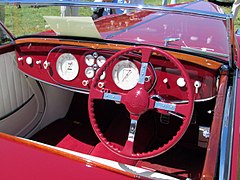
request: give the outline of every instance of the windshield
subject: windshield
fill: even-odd
[[[17,38],[27,35],[42,36],[58,36],[62,38],[70,37],[71,38],[78,37],[92,38],[113,41],[159,46],[176,49],[206,52],[215,53],[223,58],[227,58],[229,53],[229,45],[228,34],[226,30],[226,22],[221,19],[193,14],[179,13],[168,11],[154,10],[111,8],[66,6],[56,6],[21,4],[23,5],[13,4],[11,5],[6,5],[0,13],[5,15],[3,22],[9,31]],[[204,2],[194,2],[186,5],[182,4],[175,6],[178,8],[194,10],[198,11],[199,7],[203,7],[214,13],[219,13],[217,9]],[[102,12],[101,17],[98,17],[100,12]]]

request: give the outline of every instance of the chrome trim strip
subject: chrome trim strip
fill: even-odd
[[[121,100],[121,95],[114,94],[108,93],[104,93],[103,99],[108,100],[116,101],[120,102]]]
[[[180,7],[176,7],[156,6],[148,5],[128,4],[109,3],[103,2],[105,3],[95,2],[81,2],[77,1],[59,0],[4,0],[0,2],[0,4],[12,4],[16,5],[17,4],[33,5],[51,6],[49,5],[58,6],[77,6],[90,7],[88,6],[97,7],[116,8],[135,9],[150,10],[157,11],[161,10],[162,11],[174,13],[183,14],[188,14],[204,16],[213,18],[217,18],[221,19],[226,20],[228,16],[226,14],[216,13],[199,10],[189,9]]]
[[[228,164],[228,162],[226,161],[229,157],[228,156],[229,153],[228,144],[230,129],[230,119],[229,114],[230,110],[231,98],[230,99],[231,93],[231,88],[229,88],[227,94],[226,101],[225,105],[224,112],[221,136],[220,149],[220,156],[219,173],[219,179],[230,179],[225,176],[227,176],[226,172]]]
[[[176,105],[174,104],[170,104],[162,102],[155,102],[154,108],[162,109],[168,111],[175,111],[176,107]]]
[[[136,133],[137,125],[138,121],[137,120],[133,120],[132,118],[131,122],[128,136],[128,141],[133,142],[134,142],[135,135]]]
[[[60,88],[74,92],[82,93],[85,94],[89,95],[89,90],[84,89],[82,88],[76,89],[66,86],[54,84],[50,83],[46,81],[44,81],[40,79],[34,77],[28,74],[23,71],[19,70],[23,73],[29,77],[43,83],[47,83],[46,84]],[[202,102],[214,99],[217,96],[213,96],[211,97],[203,99],[195,100],[193,101],[195,102]],[[189,101],[185,100],[181,100],[183,101],[171,101],[171,103],[175,103],[178,104],[182,103],[186,103]]]
[[[141,69],[140,72],[139,79],[138,83],[143,84],[144,84],[145,80],[146,74],[148,63],[142,63]]]
[[[225,106],[224,113],[222,129],[221,135],[220,150],[220,158],[219,171],[219,175],[220,179],[230,179],[231,170],[231,166],[233,142],[233,135],[234,121],[236,104],[235,99],[236,99],[237,87],[237,80],[239,76],[239,72],[237,68],[236,70],[235,75],[233,82],[233,87],[228,89]]]
[[[214,52],[208,51],[204,51],[202,50],[189,47],[181,46],[181,50],[182,50],[194,53],[199,53],[205,55],[209,55],[221,57],[225,58],[229,58],[230,55],[221,53]]]
[[[19,70],[27,76],[35,80],[46,84],[49,85],[60,88],[74,92],[82,93],[85,94],[89,95],[89,90],[83,89],[82,88],[76,89],[66,86],[60,85],[55,84],[51,83],[48,82],[34,77],[30,75],[19,69]]]
[[[226,24],[227,31],[228,35],[227,34],[228,38],[228,48],[229,54],[228,58],[229,66],[231,69],[233,66],[233,55],[232,52],[233,54],[232,50],[233,52],[232,48],[234,47],[234,32],[233,34],[234,30],[233,19],[232,20],[233,15],[232,14],[228,14],[230,15],[227,15]]]

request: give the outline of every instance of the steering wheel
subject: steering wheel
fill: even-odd
[[[192,115],[193,109],[193,105],[194,101],[192,88],[190,85],[190,78],[188,74],[183,66],[175,57],[161,49],[152,47],[144,46],[139,46],[125,49],[118,52],[109,58],[104,64],[98,71],[95,77],[92,82],[89,95],[88,102],[88,108],[91,124],[97,136],[104,145],[113,152],[117,154],[126,158],[133,159],[144,159],[153,157],[161,154],[169,149],[177,143],[181,138],[187,129],[190,123]],[[187,102],[179,104],[166,102],[163,100],[159,100],[157,101],[151,98],[144,85],[146,77],[146,72],[149,64],[149,60],[152,53],[161,54],[176,66],[180,71],[186,83]],[[133,150],[135,134],[136,134],[138,121],[141,115],[151,109],[155,109],[161,113],[171,113],[175,114],[182,119],[182,123],[179,129],[173,137],[165,144],[155,150],[141,153],[139,152],[134,152]],[[100,130],[97,122],[95,118],[94,107],[94,100],[97,99],[109,100],[124,104],[126,108],[129,112],[131,121],[127,140],[122,148],[116,147],[116,145],[105,138],[103,132],[102,134]],[[138,83],[135,87],[131,89],[126,91],[126,93],[111,93],[111,90],[106,92],[104,90],[100,90],[97,86],[100,79],[101,74],[115,61],[117,61],[119,57],[127,53],[138,51],[142,53],[141,60],[141,66]]]

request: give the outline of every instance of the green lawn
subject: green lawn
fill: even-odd
[[[11,32],[16,36],[18,36],[24,34],[28,34],[28,32],[39,32],[43,30],[46,30],[46,24],[43,18],[43,16],[53,15],[58,16],[60,15],[60,7],[52,7],[50,8],[48,7],[32,8],[28,6],[22,6],[22,8],[18,8],[17,6],[7,6],[5,9],[6,15],[5,20],[5,24],[10,31]],[[92,12],[90,8],[81,8],[79,11],[79,15],[84,16],[89,16],[93,13]],[[157,5],[161,5],[162,1],[156,0],[145,0],[145,4]],[[222,6],[223,10],[227,13],[231,13],[231,6],[226,6],[228,5]],[[235,25],[235,29],[239,28],[240,26],[240,15],[236,18]],[[182,2],[186,2],[186,0],[177,0],[178,3]]]

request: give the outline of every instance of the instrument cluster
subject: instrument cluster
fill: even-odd
[[[117,52],[115,50],[103,49],[96,50],[88,48],[75,46],[47,46],[43,50],[41,46],[35,46],[26,44],[17,50],[17,61],[19,69],[28,75],[38,80],[61,87],[80,92],[87,93],[89,92],[90,86],[99,69],[107,60],[109,58]],[[152,56],[150,62],[151,62],[147,69],[145,79],[144,78],[146,89],[149,91],[154,90],[153,94],[158,94],[162,97],[167,94],[166,100],[170,98],[174,99],[178,98],[182,99],[186,98],[184,94],[185,88],[185,81],[174,67],[169,66],[167,61],[157,56]],[[115,92],[123,92],[133,89],[137,84],[140,78],[141,60],[141,56],[133,54],[121,56],[107,67],[99,78],[98,85],[97,83],[98,88],[106,90],[110,89]],[[187,70],[190,76],[193,90],[194,88],[195,95],[195,99],[205,99],[216,96],[216,71],[200,68],[189,63],[185,63],[184,66]]]
[[[93,53],[85,55],[85,60],[84,58],[85,63],[87,66],[87,68],[85,70],[85,76],[90,79],[94,77],[100,67],[102,67],[102,66],[106,61],[106,57],[102,55],[100,55],[96,52],[93,52]],[[104,80],[106,76],[106,74],[104,71],[103,73],[100,77],[100,80]]]
[[[67,51],[57,50],[51,52],[49,56],[51,60],[45,63],[49,65],[44,67],[49,71],[49,75],[53,78],[55,82],[59,83],[60,85],[64,85],[79,88],[79,82],[84,89],[89,89],[92,81],[98,71],[112,54],[100,51],[86,51],[80,55],[72,51]],[[120,59],[107,68],[107,72],[103,71],[102,75],[99,77],[98,88],[110,88],[117,91],[121,91],[130,90],[134,88],[137,84],[139,80],[139,70],[141,65],[139,61],[129,57],[121,57]],[[150,72],[150,68],[148,71],[149,76],[153,78],[154,74]],[[147,81],[148,85],[147,85],[150,89],[151,83],[150,84],[150,77]]]

